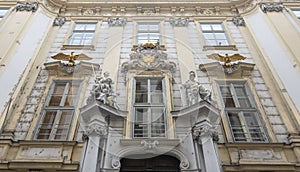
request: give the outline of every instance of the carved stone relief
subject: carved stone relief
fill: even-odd
[[[241,17],[233,17],[232,22],[237,26],[245,26],[245,22],[243,18]]]
[[[170,70],[168,71],[175,72],[175,70],[176,66],[174,62],[170,62],[167,57],[167,54],[162,51],[166,51],[165,47],[164,45],[160,45],[157,43],[149,42],[138,45],[134,45],[132,49],[133,53],[130,54],[130,61],[122,64],[122,70],[125,72],[129,70],[133,70],[152,71]]]
[[[170,18],[170,24],[174,27],[175,26],[179,27],[183,27],[188,26],[189,20],[189,18]]]
[[[17,13],[19,11],[29,11],[27,12],[31,11],[33,12],[37,11],[38,7],[38,3],[36,2],[31,3],[25,2],[27,3],[23,2],[17,2],[16,9]]]
[[[53,26],[60,26],[60,27],[66,22],[66,18],[64,17],[58,17],[56,18],[55,18],[53,22]]]
[[[107,19],[109,26],[125,26],[127,21],[127,19],[125,18],[109,18]]]
[[[282,4],[261,4],[260,7],[261,9],[264,13],[269,12],[282,12],[282,11],[284,7]]]

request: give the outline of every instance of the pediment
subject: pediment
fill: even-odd
[[[211,76],[222,77],[231,77],[240,78],[252,76],[251,75],[254,68],[255,64],[251,63],[244,62],[240,62],[236,63],[229,67],[227,67],[223,65],[218,62],[214,62],[212,63],[200,64],[199,66],[200,70],[209,73],[207,74]]]
[[[68,66],[63,63],[60,61],[54,61],[56,62],[52,62],[44,63],[45,68],[49,73],[49,75],[61,76],[78,76],[89,75],[93,75],[93,71],[97,70],[101,67],[100,66],[99,64],[85,62],[81,62],[77,64],[74,66]]]

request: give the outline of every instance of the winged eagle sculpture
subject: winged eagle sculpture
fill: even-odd
[[[68,64],[67,62],[66,66],[71,67],[75,66],[75,60],[89,60],[93,59],[91,58],[86,55],[82,53],[78,54],[75,55],[74,52],[71,52],[70,55],[67,55],[61,52],[61,53],[56,54],[56,55],[50,57],[57,60],[68,61]]]
[[[217,60],[221,62],[224,62],[224,66],[228,68],[231,67],[232,67],[232,63],[231,62],[237,61],[239,60],[243,60],[247,58],[239,54],[234,54],[230,56],[227,54],[225,54],[225,56],[220,55],[220,54],[215,53],[213,54],[207,55],[207,57],[213,59]]]

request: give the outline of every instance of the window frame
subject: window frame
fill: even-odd
[[[300,9],[294,9],[292,8],[291,10],[294,16],[299,20],[300,20]],[[299,15],[298,15],[294,12],[299,12]]]
[[[224,25],[222,22],[199,22],[200,26],[200,29],[202,33],[205,45],[208,46],[229,46],[230,44],[230,40],[228,34]],[[221,39],[227,41],[227,44],[221,45],[223,44],[217,43],[217,40],[221,40],[216,38],[216,34],[217,34],[220,33],[224,34],[224,35],[226,39]],[[209,33],[213,34],[214,39],[206,39],[204,35],[207,33]],[[206,31],[202,29],[202,25],[209,25],[211,30],[206,30]],[[212,26],[214,25],[218,25],[220,26],[222,30],[214,30]],[[214,40],[216,44],[207,44],[207,40]]]
[[[76,20],[71,22],[67,35],[65,38],[64,43],[61,48],[61,50],[71,49],[82,49],[91,50],[95,50],[95,45],[96,47],[97,40],[100,30],[101,25],[102,23],[101,21],[93,20]],[[70,44],[70,41],[72,37],[74,29],[76,26],[76,24],[95,24],[95,29],[93,33],[93,38],[92,36],[91,44],[85,45],[73,44],[75,45]]]
[[[135,76],[133,79],[132,100],[132,115],[131,128],[131,136],[136,139],[139,138],[167,138],[168,134],[167,130],[168,126],[167,118],[168,118],[166,101],[167,97],[166,96],[167,92],[166,91],[166,78],[163,76]],[[165,136],[156,136],[158,137],[152,136],[153,134],[152,130],[153,130],[152,122],[150,124],[146,124],[147,126],[147,136],[145,137],[137,137],[135,134],[136,117],[136,113],[138,108],[142,108],[149,109],[147,113],[148,114],[147,119],[147,121],[152,121],[152,108],[162,108],[163,114],[164,131],[163,134]],[[157,78],[161,79],[162,93],[162,103],[160,104],[152,104],[149,100],[151,96],[151,79],[159,79]],[[137,79],[146,79],[147,81],[147,102],[145,103],[136,103],[136,85]],[[161,133],[157,133],[155,134],[159,134]]]
[[[2,21],[7,15],[10,10],[10,7],[0,7],[0,11],[3,10],[3,11],[5,10],[7,11],[3,14],[5,15],[0,15],[0,21]]]
[[[161,23],[158,21],[151,21],[147,22],[136,22],[136,37],[135,41],[138,45],[142,43],[144,43],[139,41],[139,36],[140,38],[139,34],[144,34],[146,35],[147,33],[147,41],[153,42],[149,37],[149,35],[157,33],[158,35],[158,40],[159,44],[162,44],[162,32]],[[148,24],[147,26],[149,27],[149,25],[156,25],[158,26],[158,30],[156,31],[152,31],[151,33],[151,30],[147,29],[147,32],[139,32],[139,26],[141,25],[145,25]]]
[[[220,99],[222,106],[224,109],[225,118],[228,122],[228,124],[233,142],[252,142],[265,143],[270,141],[269,137],[260,113],[258,109],[252,93],[246,80],[240,80],[238,81],[216,81],[219,95],[220,95]],[[233,130],[233,126],[231,122],[231,117],[230,119],[229,113],[236,113],[239,119],[240,125],[241,123],[240,129],[242,129],[243,130],[244,140],[237,140],[234,134],[238,135]],[[251,116],[257,123],[258,129],[260,130],[259,133],[262,140],[262,141],[253,140],[254,136],[251,136],[250,126],[248,126],[247,121],[244,116],[250,114]],[[235,85],[239,86],[243,86],[243,88],[248,99],[250,104],[250,107],[240,107],[239,101],[236,94],[236,90],[233,89]],[[225,105],[224,98],[222,94],[221,87],[222,86],[228,87],[229,84],[230,91],[235,105],[235,107],[226,107]],[[254,130],[257,129],[257,128],[253,128]]]
[[[79,102],[80,92],[81,89],[83,84],[82,80],[53,80],[48,91],[45,103],[44,104],[41,113],[41,115],[37,123],[33,137],[34,140],[68,140],[72,128],[72,124],[75,116],[76,111],[76,107]],[[45,116],[47,115],[47,112],[54,112],[56,113],[54,119],[50,125],[53,125],[51,126],[51,130],[49,133],[49,138],[45,139],[41,138],[37,138],[40,136],[40,131],[42,127],[42,125],[44,125]],[[57,133],[57,131],[61,125],[63,125],[60,120],[63,119],[61,114],[65,111],[72,111],[69,119],[65,138],[56,139],[55,137],[62,133]],[[61,84],[63,83],[65,84],[62,97],[61,97],[59,105],[50,106],[49,104],[52,97],[57,84]],[[64,106],[64,103],[66,103],[66,98],[71,94],[67,94],[70,90],[71,83],[73,85],[74,82],[78,86],[77,89],[76,97],[71,99],[75,100],[72,105],[68,106]]]

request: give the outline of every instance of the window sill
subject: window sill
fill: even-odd
[[[237,51],[238,49],[237,50],[236,45],[226,45],[222,46],[214,45],[216,46],[212,45],[204,45],[203,48],[204,51],[209,50],[232,50]]]
[[[72,49],[70,50],[74,49],[78,49],[83,50],[81,49],[86,50],[95,50],[95,49],[94,45],[63,45],[61,49],[61,50],[65,50]]]

